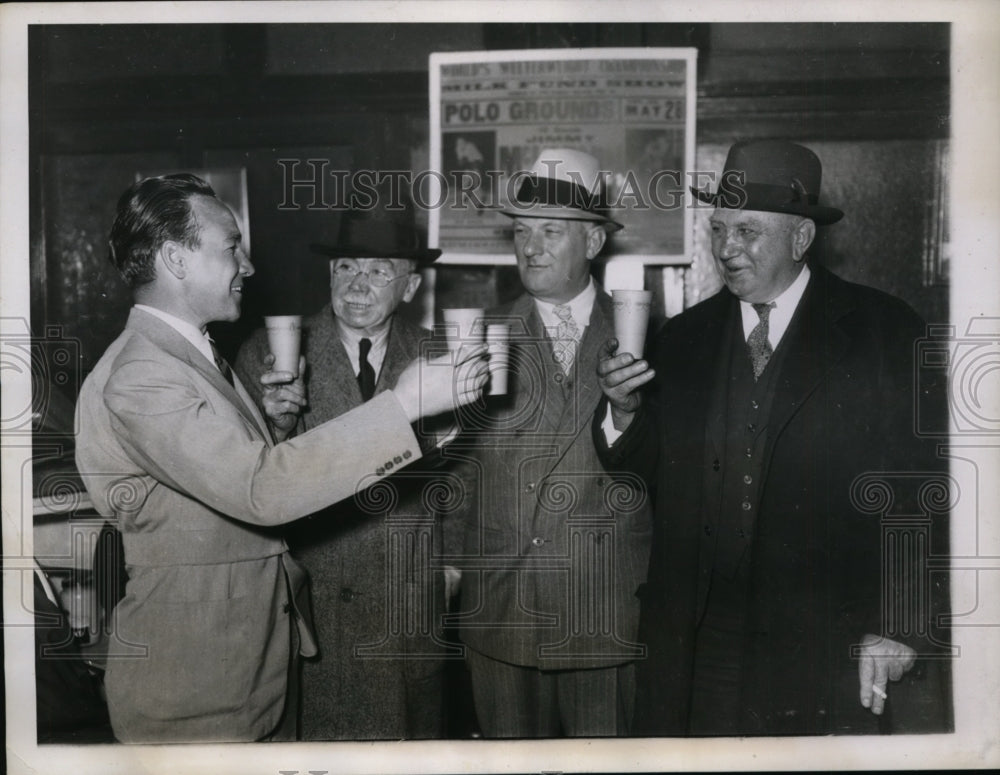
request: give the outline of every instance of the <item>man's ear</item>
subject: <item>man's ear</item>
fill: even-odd
[[[815,237],[816,229],[815,222],[807,218],[802,218],[792,231],[792,237],[793,257],[796,263],[803,260],[809,247],[812,243]]]
[[[409,276],[406,282],[406,289],[403,296],[403,301],[408,303],[413,299],[422,282],[422,275],[415,271]]]
[[[587,259],[591,260],[597,256],[605,243],[607,234],[603,226],[599,225],[589,224],[587,238]]]
[[[158,253],[159,260],[170,274],[178,279],[182,279],[187,275],[186,252],[182,245],[174,241],[168,240],[162,244]]]

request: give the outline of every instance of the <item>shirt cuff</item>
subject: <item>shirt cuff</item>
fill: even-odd
[[[607,445],[610,449],[618,439],[622,436],[624,432],[617,430],[614,426],[612,416],[612,410],[610,402],[607,407],[605,417],[601,424],[601,428],[604,434]]]

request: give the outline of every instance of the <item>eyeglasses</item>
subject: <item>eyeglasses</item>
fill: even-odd
[[[340,282],[348,283],[352,283],[358,275],[364,275],[370,284],[375,287],[381,288],[386,287],[394,281],[409,276],[405,274],[392,276],[386,269],[379,268],[375,268],[367,270],[362,270],[358,267],[345,264],[340,264],[334,267],[333,274],[334,279]]]

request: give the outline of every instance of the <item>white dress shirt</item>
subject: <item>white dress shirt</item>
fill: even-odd
[[[143,304],[135,304],[134,308],[142,310],[160,319],[184,337],[200,352],[207,358],[215,369],[217,366],[208,335],[199,328],[188,322],[162,310]]]
[[[773,300],[775,307],[771,310],[768,322],[768,339],[773,351],[777,347],[788,327],[806,288],[811,273],[807,265],[803,265],[801,272],[789,287]],[[760,318],[751,303],[740,300],[740,307],[745,341],[759,322]],[[616,429],[613,424],[610,403],[601,425],[609,448],[619,439],[623,432]]]
[[[368,335],[340,324],[335,320],[340,339],[344,346],[355,376],[360,375],[360,340],[367,337],[372,343],[367,359],[374,372],[377,383],[386,354],[391,323],[386,325],[381,331],[373,335]]]
[[[569,306],[573,319],[579,330],[581,339],[586,328],[589,323],[596,298],[596,289],[592,277],[584,290],[575,297],[561,306]],[[548,302],[535,298],[534,302],[541,318],[542,324],[549,336],[555,338],[556,330],[561,321],[554,311],[556,304]]]

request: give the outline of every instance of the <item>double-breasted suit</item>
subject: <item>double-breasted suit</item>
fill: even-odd
[[[636,637],[639,607],[635,594],[646,575],[650,532],[650,506],[641,482],[633,476],[607,473],[598,460],[590,434],[590,420],[602,395],[594,376],[600,347],[613,333],[610,298],[600,289],[569,375],[556,362],[533,297],[526,295],[488,314],[489,322],[507,322],[512,327],[509,395],[490,397],[479,411],[463,410],[463,431],[471,431],[447,453],[465,459],[466,507],[463,511],[464,537],[463,555],[455,563],[463,568],[460,614],[454,620],[467,647],[497,661],[544,670],[579,670],[625,664],[641,654]]]
[[[650,360],[658,375],[647,400],[623,436],[608,449],[598,422],[594,438],[608,467],[635,471],[657,491],[649,580],[642,592],[641,638],[650,654],[640,666],[637,734],[687,734],[698,625],[705,616],[711,581],[727,553],[745,561],[745,623],[734,651],[742,667],[738,685],[741,734],[814,734],[878,732],[880,720],[859,703],[858,660],[852,650],[867,632],[912,644],[920,657],[943,653],[935,618],[948,598],[945,572],[930,572],[927,555],[947,555],[946,501],[928,497],[927,483],[940,494],[947,485],[931,444],[914,436],[914,406],[934,411],[935,395],[915,391],[914,346],[924,332],[923,321],[901,301],[871,288],[850,284],[817,266],[769,368],[776,367],[770,408],[759,465],[754,499],[734,511],[747,517],[728,518],[721,507],[726,461],[725,385],[734,347],[744,348],[738,302],[727,289],[666,323]],[[928,659],[890,689],[888,707],[898,723],[908,713],[912,729],[945,729],[949,704],[940,660]],[[904,563],[896,541],[902,541],[915,552]],[[905,622],[888,613],[905,611]]]
[[[128,574],[125,596],[114,611],[117,639],[145,649],[141,658],[109,658],[106,680],[108,702],[116,737],[129,742],[256,740],[273,732],[284,710],[290,655],[291,616],[300,604],[305,577],[275,528],[353,494],[360,483],[374,482],[387,461],[419,459],[421,452],[403,410],[392,395],[381,396],[352,413],[280,445],[274,445],[263,420],[243,389],[231,387],[216,367],[183,336],[161,319],[135,308],[123,333],[108,349],[82,387],[79,399],[78,467],[98,512],[116,520],[122,533]],[[304,654],[314,650],[312,633],[305,626],[298,628]]]
[[[442,554],[441,533],[424,497],[429,487],[445,475],[441,469],[422,469],[418,464],[384,481],[378,489],[390,497],[387,505],[375,499],[350,499],[294,525],[287,537],[293,553],[309,572],[319,655],[302,663],[302,739],[390,739],[439,737],[443,732],[443,644],[439,629],[444,600],[443,575],[430,569],[430,556]],[[307,364],[308,406],[296,426],[299,433],[362,405],[361,391],[329,305],[303,321],[303,351]],[[421,345],[431,334],[396,315],[392,320],[384,359],[376,382],[376,393],[392,388],[403,369],[421,354]],[[259,378],[268,349],[265,333],[259,330],[242,348],[236,362],[237,371],[259,399]]]

